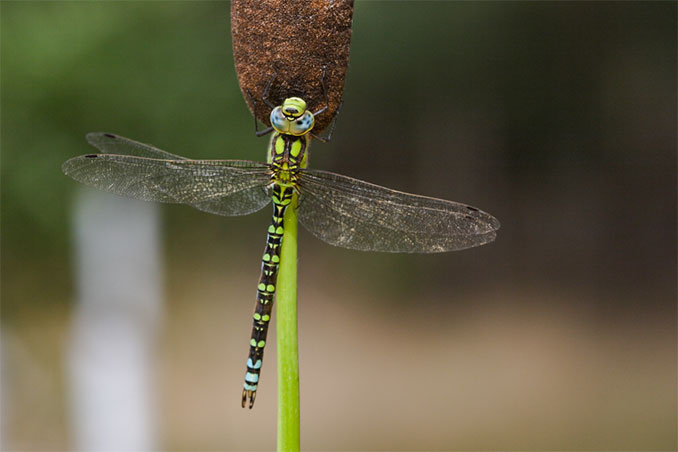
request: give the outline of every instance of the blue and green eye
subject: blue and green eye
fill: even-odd
[[[313,128],[314,124],[314,117],[312,113],[307,111],[297,119],[290,121],[289,134],[297,136],[303,135],[309,132]]]
[[[279,105],[271,111],[270,117],[270,121],[273,128],[279,133],[287,133],[289,126],[289,121],[283,113],[282,109]]]
[[[300,136],[309,132],[313,127],[315,122],[313,114],[306,109],[306,103],[301,98],[287,98],[282,106],[278,106],[271,111],[270,120],[272,127],[279,133]]]

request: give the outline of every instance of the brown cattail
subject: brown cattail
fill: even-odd
[[[257,101],[256,116],[263,124],[269,125],[270,108],[261,99],[266,86],[277,71],[276,77],[271,85],[268,96],[271,104],[278,105],[286,98],[295,96],[303,98],[311,111],[317,111],[326,105],[321,82],[321,76],[325,67],[324,81],[329,99],[329,108],[316,118],[314,132],[320,132],[329,125],[341,101],[349,58],[353,7],[353,0],[233,0],[231,4],[231,23],[234,59],[238,79],[245,99],[252,112],[255,106],[248,93]]]

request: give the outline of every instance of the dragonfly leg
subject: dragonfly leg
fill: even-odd
[[[320,82],[323,90],[323,94],[325,99],[325,106],[315,112],[313,112],[313,115],[316,116],[325,112],[329,107],[329,99],[327,90],[325,82],[326,68],[326,66],[323,66],[322,71]]]
[[[330,142],[332,136],[337,119],[340,111],[343,104],[343,99],[339,105],[335,113],[329,128],[329,132],[325,137],[311,133],[312,137],[324,143]],[[329,100],[327,88],[325,83],[326,67],[327,66],[323,66],[321,77],[321,85],[323,89],[323,94],[325,98],[325,106],[313,113],[314,116],[324,113],[329,107]]]
[[[278,73],[278,68],[277,64],[278,63],[274,64],[274,71],[273,75],[267,84],[262,95],[262,101],[268,106],[272,109],[276,106],[272,104],[268,98],[269,91],[271,87],[273,82],[276,78]]]
[[[324,137],[311,133],[312,137],[324,143],[328,143],[332,137],[338,116],[343,105],[343,98],[336,111],[329,128],[328,134]]]
[[[273,131],[273,127],[269,127],[261,131],[258,130],[257,109],[257,103],[255,99],[247,89],[246,92],[253,105],[253,116],[255,128],[255,136],[260,137],[266,135]]]

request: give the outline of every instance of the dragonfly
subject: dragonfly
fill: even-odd
[[[86,140],[100,152],[84,155],[67,160],[62,167],[64,173],[79,182],[115,194],[147,201],[184,204],[208,213],[227,216],[245,215],[258,211],[271,203],[273,211],[261,265],[241,406],[252,408],[256,396],[274,299],[284,231],[283,218],[288,207],[296,209],[300,223],[316,237],[329,244],[355,250],[406,253],[438,253],[475,247],[493,241],[501,224],[491,215],[467,204],[401,192],[331,172],[307,168],[308,149],[316,116],[328,107],[311,113],[302,97],[289,97],[270,111],[271,130],[257,131],[257,135],[273,132],[268,150],[267,162],[236,160],[192,160],[112,133],[89,133]]]

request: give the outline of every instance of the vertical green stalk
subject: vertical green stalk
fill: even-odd
[[[286,210],[284,217],[284,233],[281,252],[281,260],[277,282],[276,319],[277,324],[278,380],[278,424],[277,451],[282,452],[300,451],[299,369],[298,360],[297,305],[297,223],[296,202],[296,194],[292,203]]]

